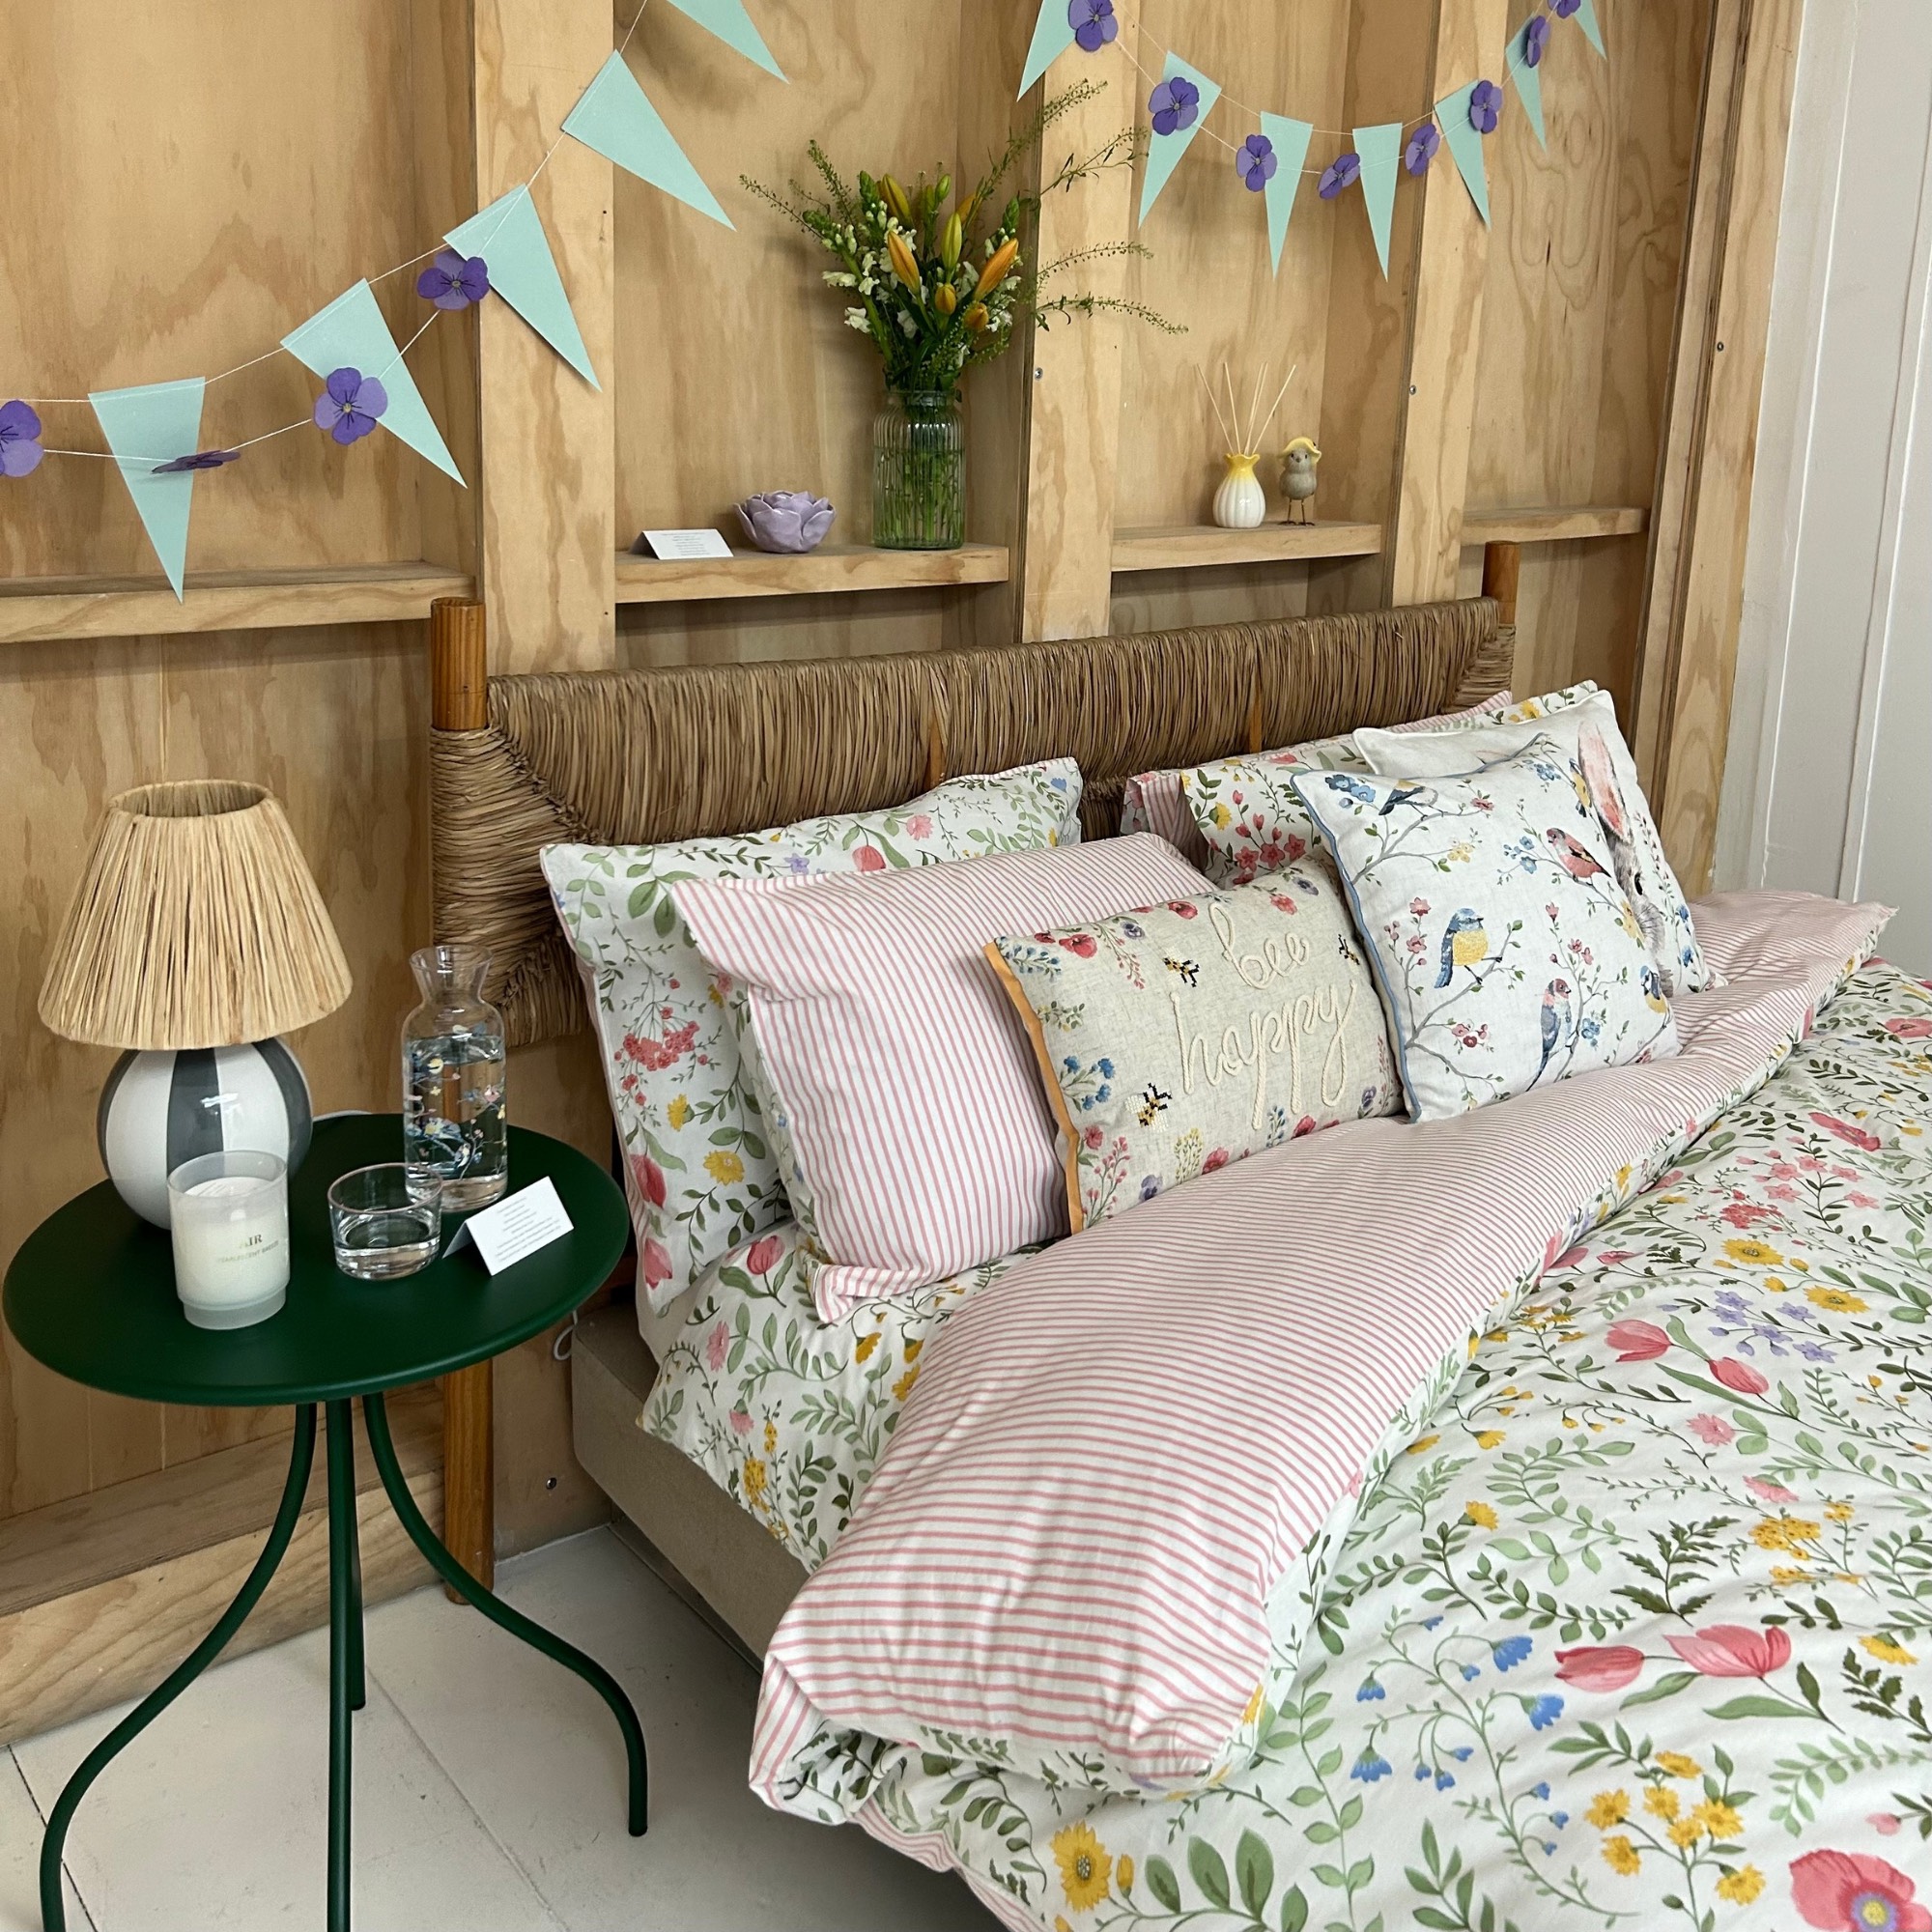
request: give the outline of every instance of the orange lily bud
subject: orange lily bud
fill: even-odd
[[[944,283],[936,290],[933,298],[934,305],[941,315],[950,317],[955,310],[958,298],[955,289],[949,283]]]
[[[902,237],[895,230],[888,236],[888,251],[895,273],[907,288],[916,295],[923,295],[923,283],[917,260]]]
[[[975,291],[976,297],[983,298],[997,288],[1005,279],[1018,257],[1019,245],[1016,239],[1010,239],[998,249],[982,270]]]

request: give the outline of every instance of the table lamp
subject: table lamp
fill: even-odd
[[[125,1049],[100,1094],[97,1129],[104,1168],[128,1207],[156,1226],[169,1226],[167,1175],[186,1160],[229,1149],[280,1154],[292,1174],[308,1150],[312,1115],[306,1078],[278,1035],[321,1019],[345,1002],[353,982],[338,938],[280,804],[265,788],[239,781],[207,780],[145,785],[110,800],[51,955],[40,996],[40,1016],[52,1032],[77,1041]]]

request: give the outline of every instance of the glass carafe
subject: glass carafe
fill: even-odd
[[[402,1037],[404,1152],[412,1192],[423,1200],[437,1194],[444,1210],[463,1213],[500,1199],[507,1186],[506,1059],[502,1016],[481,994],[490,955],[480,947],[435,946],[413,952],[411,963],[424,999],[404,1022]]]

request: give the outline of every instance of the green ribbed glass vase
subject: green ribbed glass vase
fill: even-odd
[[[886,404],[875,419],[873,441],[873,542],[877,547],[903,550],[943,550],[960,548],[965,538],[965,445],[957,397],[952,391],[889,391]]]

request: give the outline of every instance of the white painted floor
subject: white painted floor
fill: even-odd
[[[756,1674],[609,1530],[598,1530],[502,1566],[500,1595],[610,1667],[637,1704],[650,1748],[651,1830],[636,1841],[623,1829],[623,1748],[605,1706],[582,1682],[431,1588],[371,1610],[367,1630],[368,1705],[355,1720],[355,1920],[358,1932],[987,1932],[994,1923],[956,1879],[928,1872],[851,1828],[829,1830],[767,1810],[745,1785]],[[324,1917],[327,1696],[326,1634],[316,1633],[213,1668],[111,1765],[81,1806],[67,1845],[71,1932],[190,1932],[321,1927]],[[122,1713],[116,1709],[0,1752],[0,1932],[37,1932],[40,1824],[70,1772]]]

